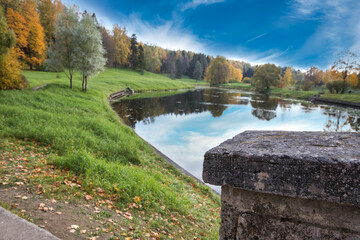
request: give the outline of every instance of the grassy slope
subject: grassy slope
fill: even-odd
[[[70,170],[80,175],[83,179],[84,184],[91,184],[102,188],[109,193],[117,194],[119,199],[118,206],[125,206],[133,201],[134,197],[140,197],[143,210],[150,213],[157,212],[167,216],[175,212],[185,217],[182,224],[187,226],[181,235],[186,239],[198,231],[207,232],[206,239],[216,238],[218,225],[218,215],[214,213],[214,209],[219,209],[219,197],[213,194],[208,188],[198,184],[190,178],[182,175],[161,158],[157,156],[151,147],[143,141],[128,127],[122,124],[115,113],[106,102],[109,94],[129,86],[137,91],[179,89],[193,87],[194,80],[183,81],[171,80],[165,77],[150,73],[146,73],[142,76],[132,71],[108,69],[89,82],[88,93],[82,93],[80,88],[81,84],[79,76],[75,77],[73,90],[69,89],[66,77],[62,73],[60,79],[56,78],[56,73],[34,72],[27,71],[23,73],[29,81],[32,87],[38,85],[49,84],[36,92],[31,90],[19,91],[0,91],[0,136],[32,139],[51,146],[51,150],[57,153],[53,160],[56,165]],[[196,221],[203,229],[193,228],[192,221]],[[167,225],[171,228],[176,228],[180,226]],[[199,204],[203,206],[194,210]],[[154,225],[165,224],[161,222]]]

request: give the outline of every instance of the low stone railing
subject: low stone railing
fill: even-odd
[[[203,174],[203,180],[208,183],[222,186],[221,198],[222,203],[221,216],[220,239],[360,239],[360,134],[354,133],[296,132],[266,131],[247,131],[235,137],[208,151],[205,155]]]

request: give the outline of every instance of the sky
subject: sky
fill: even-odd
[[[128,35],[135,33],[140,41],[174,50],[189,50],[214,56],[221,55],[230,59],[246,61],[254,64],[274,63],[281,66],[291,66],[295,68],[304,70],[313,65],[323,69],[330,67],[342,51],[349,50],[360,54],[360,0],[199,0],[185,0],[181,1],[167,0],[64,0],[65,5],[75,4],[83,10],[87,10],[95,13],[100,23],[111,31],[114,24],[127,27]]]

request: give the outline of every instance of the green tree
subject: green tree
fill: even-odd
[[[230,68],[229,64],[225,58],[221,56],[217,56],[210,64],[206,71],[205,76],[205,80],[207,80],[212,86],[220,84],[227,83],[230,77]]]
[[[275,65],[273,64],[269,64],[269,63],[257,67],[255,70],[253,78],[255,82],[256,89],[259,91],[269,91],[271,86],[275,86],[279,84],[280,79],[281,69]]]
[[[15,35],[13,31],[8,27],[6,20],[3,14],[3,11],[0,7],[0,59],[5,56],[5,55],[9,50],[15,43]]]
[[[78,40],[79,36],[78,31],[79,18],[77,13],[74,7],[64,7],[63,11],[58,18],[55,31],[55,37],[56,39],[55,44],[50,47],[48,54],[47,66],[48,70],[57,71],[64,71],[70,81],[70,88],[72,88],[72,81],[74,72],[76,68],[77,58],[77,53],[76,49],[78,46]]]
[[[202,74],[202,70],[203,68],[200,62],[198,61],[196,61],[194,70],[193,74],[193,78],[197,80],[201,80]]]
[[[85,93],[87,90],[87,86],[89,78],[103,71],[106,61],[104,56],[105,52],[102,42],[102,37],[94,17],[87,13],[84,13],[81,20],[77,26],[77,36],[78,34],[77,42],[78,46],[76,49],[76,56],[75,65],[77,69],[81,72],[83,77],[82,85],[82,89]]]
[[[152,72],[156,72],[158,68],[160,68],[162,64],[161,63],[160,58],[157,53],[156,48],[153,46],[145,45],[144,47],[145,53],[144,57],[145,65],[145,69],[148,71]]]
[[[130,39],[130,50],[131,52],[130,56],[130,60],[129,60],[131,68],[135,71],[138,64],[138,49],[137,45],[138,45],[136,34],[132,34],[131,38]]]
[[[142,44],[139,44],[139,49],[138,47],[139,52],[138,61],[138,66],[140,70],[141,75],[145,74],[144,73],[145,63],[145,56],[144,49]]]

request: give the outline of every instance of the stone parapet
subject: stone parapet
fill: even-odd
[[[360,239],[360,134],[354,133],[259,131],[247,131],[235,137],[208,151],[205,155],[203,174],[203,180],[208,183],[222,186],[222,222],[220,232],[221,239]]]

